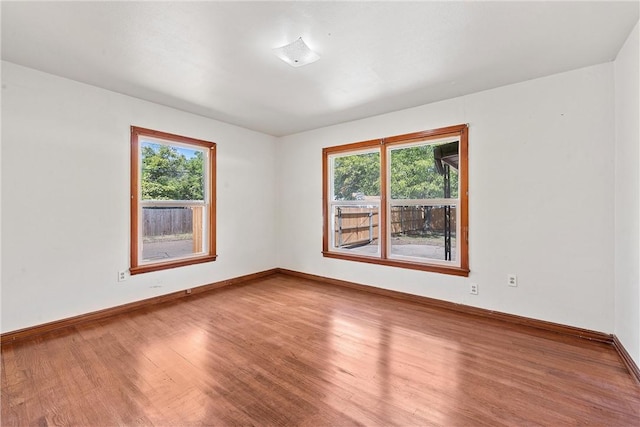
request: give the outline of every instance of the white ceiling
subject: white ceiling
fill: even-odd
[[[277,136],[281,136],[467,94],[525,80],[613,60],[640,15],[637,2],[303,2],[2,2],[2,59],[36,69]],[[301,37],[321,56],[320,61],[295,69],[277,58],[271,50]]]

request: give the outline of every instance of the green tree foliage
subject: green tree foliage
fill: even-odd
[[[141,148],[142,156],[142,172],[141,183],[143,200],[203,200],[204,189],[203,158],[203,153],[199,151],[194,151],[195,156],[188,158],[174,147],[158,144],[150,144],[144,143]]]
[[[444,189],[444,177],[438,173],[435,164],[432,145],[418,146],[391,150],[391,197],[395,199],[414,199],[443,198],[445,194]],[[334,160],[334,178],[335,200],[355,200],[364,196],[380,196],[380,160],[379,153],[368,153],[339,157]],[[458,198],[458,175],[456,169],[450,167],[451,198]]]
[[[334,193],[335,200],[355,200],[369,196],[380,196],[380,156],[378,152],[337,157],[334,161]]]
[[[439,174],[435,165],[432,145],[425,145],[391,150],[391,196],[395,199],[416,199],[441,198],[445,197],[444,184],[444,176]],[[451,197],[456,198],[458,185],[457,172],[454,168],[450,168]]]

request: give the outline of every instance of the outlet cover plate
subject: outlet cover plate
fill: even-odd
[[[475,283],[471,283],[470,286],[470,294],[474,295],[478,295],[478,285]]]

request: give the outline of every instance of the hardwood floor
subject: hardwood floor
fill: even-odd
[[[640,426],[640,387],[633,381],[612,346],[422,305],[278,274],[243,285],[230,287],[46,334],[31,340],[2,345],[2,426],[47,425],[111,426],[116,425],[196,426],[269,425],[324,426],[337,425],[461,426],[466,425],[550,426],[582,424],[616,426]]]

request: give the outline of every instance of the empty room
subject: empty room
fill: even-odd
[[[348,426],[486,426],[640,425],[640,50],[638,1],[413,2],[1,1],[1,17],[1,419],[1,426]]]

